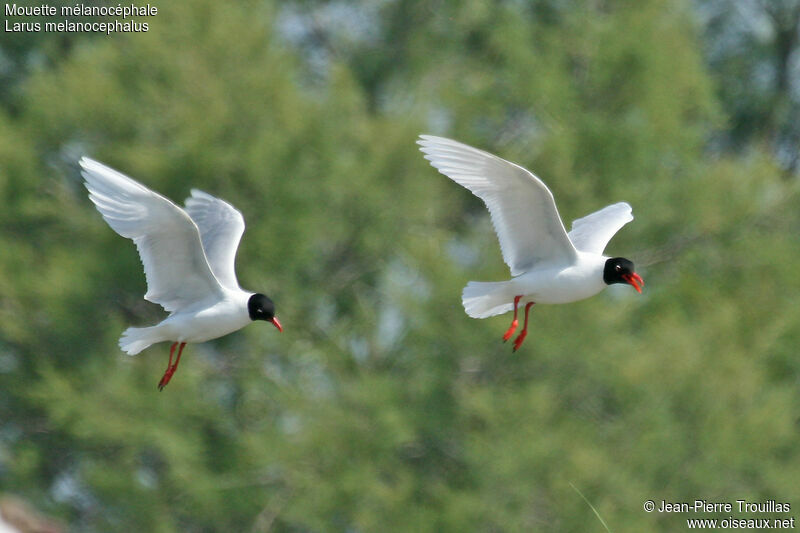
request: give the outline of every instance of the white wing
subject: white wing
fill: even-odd
[[[586,252],[601,254],[610,240],[622,227],[633,219],[631,206],[625,202],[620,202],[606,207],[582,218],[573,221],[571,230],[568,235],[576,249]]]
[[[185,202],[186,210],[199,229],[203,247],[210,266],[215,276],[224,287],[235,290],[239,288],[234,266],[236,254],[240,240],[245,228],[244,220],[241,213],[228,203],[196,189],[192,189],[191,196]]]
[[[211,270],[203,250],[197,226],[183,209],[164,197],[122,174],[98,162],[85,157],[80,162],[83,177],[91,199],[108,224],[121,236],[132,239],[136,245],[144,267],[148,288],[145,299],[160,305],[170,312],[211,297],[222,295],[221,287]]]
[[[577,253],[567,234],[556,207],[552,193],[541,180],[524,168],[483,151],[449,139],[422,134],[417,142],[425,156],[435,168],[482,199],[488,208],[500,245],[504,260],[510,268],[512,276],[520,275],[538,264],[569,264],[575,261]]]

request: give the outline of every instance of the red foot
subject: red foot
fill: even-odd
[[[503,336],[503,341],[505,342],[509,340],[515,331],[518,325],[518,320],[515,318],[512,322],[510,326]]]
[[[159,383],[158,386],[159,391],[162,391],[164,387],[168,384],[171,379],[171,378],[174,373],[174,370],[171,366],[164,374]]]
[[[515,331],[518,325],[518,321],[517,317],[518,311],[518,303],[522,296],[520,295],[514,297],[514,316],[511,325],[505,333],[503,337],[503,343],[509,340]]]
[[[525,339],[527,334],[527,330],[523,330],[515,340],[513,344],[514,346],[513,350],[514,352],[518,350],[522,344]]]
[[[179,343],[175,342],[171,347],[168,366],[158,385],[159,392],[169,383],[169,382],[177,369],[181,356],[183,350],[186,344],[185,342],[180,343],[180,347],[174,365],[172,363],[173,352]]]
[[[516,352],[521,346],[527,335],[528,320],[530,308],[534,305],[534,302],[530,302],[526,304],[525,311],[525,316],[523,329],[514,342],[514,346],[513,351]]]

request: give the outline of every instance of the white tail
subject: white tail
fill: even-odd
[[[137,328],[131,327],[125,330],[119,340],[119,347],[125,352],[130,355],[135,355],[155,343],[165,340],[158,332],[159,327],[153,327]]]
[[[471,281],[463,288],[462,299],[462,303],[466,312],[470,317],[477,318],[485,318],[507,312],[513,310],[513,291],[510,282],[506,281],[502,282],[481,282]]]

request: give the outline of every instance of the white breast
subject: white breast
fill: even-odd
[[[532,270],[513,279],[514,291],[525,296],[524,301],[531,301],[543,304],[556,304],[567,303],[588,298],[600,292],[607,286],[603,279],[603,269],[607,258],[596,254],[578,252],[578,260],[575,264],[565,267],[552,267]]]
[[[160,326],[166,331],[171,332],[170,338],[183,342],[200,343],[223,336],[238,330],[251,322],[247,308],[248,293],[236,294],[232,291],[226,291],[226,297],[212,305],[195,309],[188,309],[172,315],[162,322]]]

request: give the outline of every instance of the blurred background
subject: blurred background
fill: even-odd
[[[643,501],[787,501],[800,519],[800,312],[798,176],[800,137],[800,0],[642,0],[425,1],[411,0],[263,1],[172,0],[159,3],[146,33],[117,34],[4,32],[0,38],[0,491],[9,506],[42,515],[30,531],[280,532],[472,531],[680,531],[691,516],[643,512]],[[237,263],[240,283],[274,298],[285,333],[260,322],[217,341],[187,347],[180,369],[162,394],[155,388],[167,364],[168,343],[128,358],[115,344],[127,325],[151,325],[165,316],[160,308],[143,300],[145,281],[135,246],[110,230],[87,198],[76,163],[83,154],[101,160],[181,203],[193,186],[226,199],[242,210],[247,224]],[[533,170],[552,188],[566,223],[615,201],[631,202],[636,220],[615,236],[606,253],[632,258],[647,283],[643,296],[619,285],[581,303],[534,308],[527,342],[517,354],[500,341],[510,315],[477,321],[464,315],[459,296],[467,280],[502,280],[509,276],[482,202],[428,166],[413,141],[419,133],[442,134],[485,149]]]

